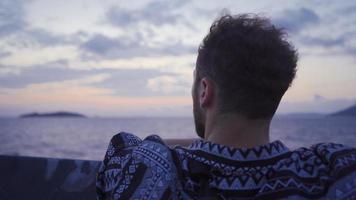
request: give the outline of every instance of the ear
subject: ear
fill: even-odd
[[[214,92],[214,84],[211,80],[206,77],[205,77],[200,80],[199,91],[199,97],[200,107],[205,108],[211,106],[212,102],[213,104]]]

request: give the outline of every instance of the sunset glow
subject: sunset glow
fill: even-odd
[[[297,48],[300,56],[297,77],[292,86],[283,99],[279,113],[302,112],[318,112],[325,113],[335,111],[356,103],[356,38],[356,3],[351,1],[186,1],[106,1],[92,0],[88,1],[0,0],[0,116],[15,116],[27,112],[46,112],[60,110],[74,111],[93,116],[191,116],[191,87],[197,51],[199,45],[214,19],[227,9],[233,14],[242,13],[257,13],[271,18],[272,22],[287,29],[290,39]]]

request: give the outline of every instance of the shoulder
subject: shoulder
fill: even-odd
[[[322,161],[323,163],[329,167],[331,171],[334,178],[340,178],[343,176],[356,170],[356,149],[342,144],[330,143],[318,143],[320,144],[313,145],[311,148],[318,158],[319,157]]]
[[[289,153],[287,157],[280,160],[274,166],[274,172],[273,174],[261,189],[261,195],[266,195],[274,193],[273,195],[289,196],[298,194],[303,197],[308,198],[314,198],[339,199],[341,194],[356,195],[356,149],[341,144],[329,143],[320,143],[314,145],[309,148],[302,147],[294,150]],[[339,194],[339,198],[335,196]]]
[[[311,147],[320,159],[328,166],[329,172],[329,186],[328,191],[325,197],[331,199],[356,199],[356,149],[345,145],[332,143],[320,143]]]
[[[300,148],[294,151],[293,152],[292,156],[297,157],[299,161],[298,163],[300,167],[300,172],[307,171],[314,172],[317,177],[321,178],[326,178],[323,180],[327,180],[327,185],[331,185],[341,180],[344,176],[348,176],[356,171],[356,149],[342,144],[330,143],[319,143],[314,145],[309,148]]]
[[[151,135],[142,140],[138,137],[133,134],[124,132],[121,132],[113,136],[108,147],[105,158],[108,159],[116,155],[121,156],[128,154],[135,160],[146,164],[150,164],[152,162],[157,162],[162,164],[161,167],[167,167],[165,168],[173,167],[166,163],[172,160],[171,153],[170,149],[159,136],[155,135]]]
[[[330,143],[320,143],[313,145],[309,148],[299,148],[291,152],[291,153],[288,159],[284,159],[283,162],[293,162],[294,164],[298,164],[302,166],[308,166],[312,167],[316,169],[320,168],[324,168],[328,170],[330,177],[331,175],[335,178],[339,178],[338,177],[356,170],[356,149],[342,144]]]
[[[97,177],[97,191],[98,195],[124,199],[133,198],[145,198],[145,195],[149,195],[155,193],[157,197],[161,197],[165,195],[169,195],[175,191],[176,187],[176,168],[173,161],[171,150],[158,135],[150,135],[143,140],[130,133],[122,132],[112,137],[103,162]]]

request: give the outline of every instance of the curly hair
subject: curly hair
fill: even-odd
[[[268,18],[259,17],[258,15],[248,14],[241,15],[225,15],[221,17],[214,22],[199,48],[196,67],[197,71],[197,79],[207,76],[215,82],[218,88],[219,108],[220,112],[237,112],[249,118],[272,118],[277,108],[282,97],[291,84],[295,76],[298,57],[297,51],[291,43],[286,40],[287,35],[282,28],[278,28],[273,25]]]

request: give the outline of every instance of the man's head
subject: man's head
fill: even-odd
[[[291,84],[295,76],[298,57],[295,49],[286,39],[283,30],[272,25],[268,19],[259,17],[255,15],[244,15],[235,15],[237,16],[226,15],[216,20],[211,27],[210,31],[203,41],[199,48],[198,56],[196,64],[194,83],[192,89],[193,102],[195,123],[197,132],[200,137],[204,137],[205,116],[207,111],[214,106],[217,114],[236,114],[251,119],[272,119],[282,97]]]

